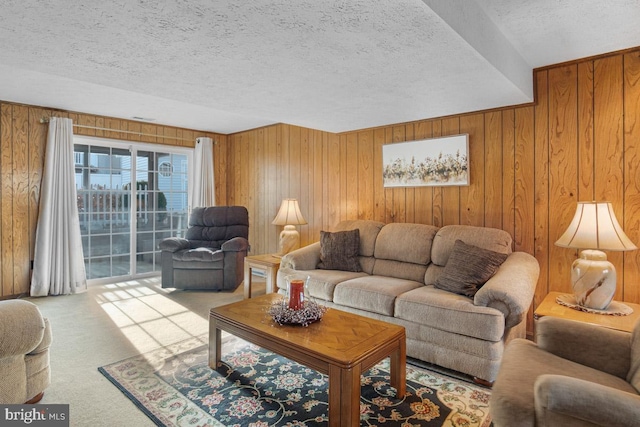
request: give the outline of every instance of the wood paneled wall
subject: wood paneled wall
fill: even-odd
[[[123,140],[193,147],[197,136],[208,136],[218,143],[214,147],[217,203],[226,204],[226,135],[222,135],[172,127],[50,109],[4,102],[0,102],[0,294],[2,298],[28,293],[30,287],[31,263],[33,259],[35,232],[38,218],[40,189],[48,125],[40,123],[40,119],[53,116],[71,118],[75,124],[144,133],[158,136],[142,136],[134,134],[75,128],[74,133]],[[178,140],[171,138],[183,138],[194,142]]]
[[[535,255],[540,264],[541,273],[534,301],[535,307],[549,291],[570,291],[570,267],[578,252],[553,245],[568,225],[574,213],[577,201],[588,200],[611,201],[622,227],[636,244],[640,244],[640,52],[640,48],[535,70],[536,104],[414,122],[339,134],[335,134],[281,124],[231,135],[228,139],[228,199],[230,203],[248,206],[250,214],[250,243],[254,254],[276,252],[280,228],[271,224],[282,198],[299,198],[302,212],[309,224],[299,228],[303,245],[319,240],[319,232],[345,219],[372,219],[387,222],[416,222],[436,225],[463,224],[502,228],[514,237],[514,249]],[[470,185],[465,187],[382,188],[382,144],[456,134],[468,133],[470,137]],[[640,251],[608,254],[618,272],[618,288],[615,299],[640,303]],[[532,315],[530,311],[528,331],[532,330]]]

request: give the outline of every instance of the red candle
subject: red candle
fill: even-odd
[[[293,280],[290,282],[289,297],[289,308],[294,310],[298,310],[302,309],[302,306],[304,298],[304,282],[301,280]]]

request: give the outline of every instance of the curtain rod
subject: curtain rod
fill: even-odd
[[[185,141],[194,142],[194,139],[189,139],[177,137],[159,135],[139,132],[100,127],[93,126],[81,125],[74,123],[73,124],[74,127],[81,128],[98,130],[124,133],[128,134],[132,134],[140,136],[147,136],[166,139],[171,139]],[[40,119],[40,123],[49,123],[49,118],[44,117]],[[213,144],[217,144],[217,140],[213,140]]]

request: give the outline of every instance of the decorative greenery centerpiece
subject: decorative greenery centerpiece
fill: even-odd
[[[269,309],[269,313],[277,324],[282,325],[301,325],[306,327],[310,324],[320,320],[328,308],[312,301],[307,300],[302,303],[302,308],[296,310],[289,307],[284,297],[283,299],[272,304]]]

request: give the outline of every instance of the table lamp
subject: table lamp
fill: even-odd
[[[573,292],[578,306],[599,310],[605,310],[612,300],[616,289],[616,269],[608,260],[603,250],[616,251],[625,251],[637,249],[621,228],[617,220],[610,202],[594,202],[579,202],[573,219],[566,231],[555,243],[557,246],[577,249],[581,249],[580,257],[573,262],[571,274]]]
[[[297,199],[284,199],[281,204],[279,211],[272,223],[275,225],[283,225],[284,228],[279,237],[279,253],[273,255],[280,257],[300,247],[300,236],[295,226],[296,225],[303,225],[307,223],[301,213]]]

